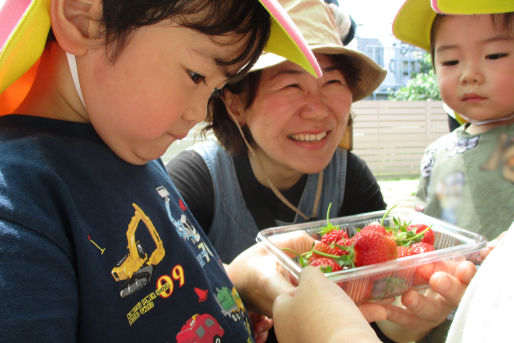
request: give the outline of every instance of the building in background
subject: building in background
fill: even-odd
[[[390,94],[405,86],[410,79],[420,72],[421,68],[421,61],[425,53],[422,49],[404,43],[397,40],[387,47],[379,38],[364,38],[356,36],[356,49],[365,54],[381,66],[388,71],[386,78],[380,86],[367,100],[386,100]]]

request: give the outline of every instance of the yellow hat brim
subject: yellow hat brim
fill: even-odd
[[[2,8],[0,14],[0,94],[17,80],[34,65],[41,55],[45,46],[50,26],[50,17],[49,12],[50,0],[18,0],[14,1],[7,1]],[[282,56],[298,64],[314,75],[321,76],[321,70],[314,56],[308,47],[300,32],[278,2],[274,0],[258,0],[265,7],[270,15],[271,23],[271,30],[270,37],[265,49]]]
[[[437,13],[459,15],[488,14],[514,12],[514,0],[468,0],[464,1],[460,0],[406,0],[398,12],[393,23],[393,34],[400,40],[428,51],[430,50],[430,38],[432,25]]]
[[[5,40],[0,51],[0,93],[13,83],[27,71],[40,57],[45,46],[50,26],[50,21],[49,8],[50,0],[33,0],[26,5],[22,12],[20,6],[23,2],[16,4],[16,10],[20,11],[20,15],[15,28]],[[5,22],[0,25],[9,25]],[[5,6],[9,6],[8,2]],[[14,19],[11,15],[11,20]]]
[[[271,30],[269,39],[264,49],[266,51],[283,57],[297,64],[315,77],[321,77],[322,73],[321,69],[315,57],[300,31],[280,4],[275,0],[259,0],[263,6],[267,9],[271,19]]]
[[[514,11],[514,1],[510,0],[468,0],[464,1],[460,0],[432,0],[432,6],[435,11],[439,13],[471,15],[472,14],[484,14],[505,13]]]
[[[431,8],[430,0],[406,0],[398,12],[394,20],[392,29],[395,36],[400,40],[428,51],[430,50],[430,37],[432,24],[437,13]]]

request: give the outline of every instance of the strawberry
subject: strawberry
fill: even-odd
[[[325,243],[321,242],[317,242],[311,250],[312,252],[312,256],[310,256],[315,258],[320,257],[328,257],[318,253],[323,253],[336,256],[340,256],[348,252],[346,252],[336,246],[337,247],[333,247]]]
[[[403,246],[397,246],[398,258],[399,258],[412,255],[411,251],[410,251],[409,247]]]
[[[386,234],[386,230],[385,227],[377,223],[373,224],[371,224],[366,226],[359,231],[360,232],[376,232],[384,235]]]
[[[362,230],[353,237],[354,243],[354,262],[356,267],[383,262],[397,258],[397,246],[394,240],[390,237],[379,233],[373,230],[363,231]]]
[[[435,271],[436,263],[427,263],[417,267],[414,276],[413,285],[427,284],[431,276]],[[419,242],[411,245],[409,249],[410,253],[413,255],[429,252],[435,250],[432,245],[424,242]]]
[[[419,243],[415,243],[410,246],[409,250],[412,256],[413,255],[429,252],[435,250],[433,246],[430,244],[423,242],[417,242]]]
[[[327,257],[319,257],[310,260],[310,265],[320,269],[322,272],[327,273],[338,271],[343,269],[342,268],[334,259]]]
[[[407,226],[407,230],[415,232],[417,234],[424,232],[421,241],[429,244],[433,246],[435,241],[435,238],[433,230],[428,226],[424,224],[412,224]]]
[[[335,243],[341,239],[344,238],[349,239],[348,235],[346,231],[341,229],[335,229],[323,234],[323,235],[321,239],[322,242],[329,245],[333,243]]]
[[[368,278],[364,278],[360,279],[357,279],[340,282],[339,286],[351,297],[354,302],[358,305],[365,302],[369,300],[374,296],[372,296],[373,288],[373,281]]]

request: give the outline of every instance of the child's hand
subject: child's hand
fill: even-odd
[[[302,271],[299,287],[289,293],[278,296],[273,307],[273,314],[275,331],[277,338],[281,343],[324,342],[336,342],[340,343],[349,342],[379,342],[374,332],[363,315],[355,304],[340,287],[326,278],[322,272],[312,266],[307,266]],[[376,304],[378,310],[386,311]]]

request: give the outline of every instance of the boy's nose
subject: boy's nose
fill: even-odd
[[[190,122],[194,125],[204,120],[206,116],[207,112],[208,99],[209,99],[211,93],[205,93],[198,97],[194,97],[190,99],[189,105],[184,112],[182,116],[182,120],[183,119]]]

